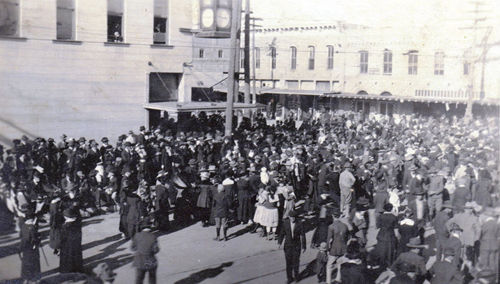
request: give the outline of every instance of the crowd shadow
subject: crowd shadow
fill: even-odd
[[[299,273],[299,279],[302,280],[303,280],[312,276],[316,275],[316,261],[315,259],[310,262],[309,262],[303,271]]]
[[[228,240],[230,240],[238,237],[250,232],[252,230],[253,226],[254,225],[248,225],[250,226],[245,226],[245,227],[237,231],[232,233],[227,236]]]
[[[227,262],[220,264],[218,267],[205,269],[194,273],[183,279],[176,281],[175,284],[185,284],[200,283],[205,280],[211,278],[213,278],[217,276],[223,272],[225,267],[229,267],[233,265],[233,262]]]

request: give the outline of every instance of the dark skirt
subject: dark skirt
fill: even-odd
[[[34,249],[30,247],[25,246],[22,250],[22,254],[21,277],[23,279],[33,281],[39,280],[41,277],[40,258],[40,254],[38,246]]]
[[[81,224],[78,220],[74,222],[68,223],[63,225],[62,230],[61,246],[60,255],[60,273],[83,272],[82,242],[82,235]]]
[[[53,227],[55,228],[51,228],[49,234],[50,242],[49,244],[52,249],[58,249],[60,248],[61,240],[61,228],[59,228]]]

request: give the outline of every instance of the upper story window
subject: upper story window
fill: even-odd
[[[417,75],[418,67],[418,51],[410,51],[408,54],[408,74],[411,75]]]
[[[290,68],[293,70],[297,69],[296,68],[297,62],[297,48],[293,46],[291,47],[290,48],[291,53],[291,57]]]
[[[153,34],[153,44],[166,44],[168,41],[168,35],[167,31],[168,25],[168,3],[167,5],[168,0],[154,0],[154,11]]]
[[[260,48],[256,47],[254,51],[255,53],[255,68],[258,69],[260,68]]]
[[[383,66],[383,70],[385,75],[391,75],[392,73],[392,51],[385,49],[387,50],[384,50]]]
[[[19,0],[0,0],[0,35],[7,36],[20,36],[20,8]]]
[[[434,70],[434,74],[437,75],[444,75],[444,56],[445,58],[444,52],[436,52],[435,55]]]
[[[200,58],[204,58],[204,50],[205,49],[201,48],[200,47],[198,57]]]
[[[276,69],[276,59],[277,55],[276,52],[276,48],[274,47],[270,47],[271,61],[271,69]]]
[[[463,74],[465,75],[469,75],[470,69],[470,62],[466,61],[465,61],[463,67]]]
[[[327,69],[333,69],[334,63],[334,47],[331,45],[329,45],[327,46],[328,50],[327,65]]]
[[[123,0],[107,0],[107,21],[108,31],[107,36],[108,34],[107,42],[123,42],[124,40],[123,24],[124,6]]]
[[[75,5],[74,0],[57,0],[57,39],[66,40],[72,40],[76,39],[75,30]]]
[[[364,74],[368,73],[368,51],[360,51],[360,73],[363,74]]]
[[[244,48],[240,48],[240,68],[243,69],[244,67],[244,59],[245,55]]]
[[[309,46],[308,48],[309,52],[308,67],[309,70],[314,70],[315,56],[315,47],[313,46]]]
[[[218,51],[218,58],[223,58],[223,50],[221,49],[219,50]]]

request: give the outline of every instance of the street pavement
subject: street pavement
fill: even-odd
[[[158,283],[218,283],[285,283],[286,277],[284,251],[278,247],[277,241],[269,241],[256,234],[249,234],[247,225],[237,225],[228,230],[229,241],[215,242],[215,227],[202,227],[200,221],[185,227],[175,229],[158,237],[160,251],[157,255],[159,266],[157,272]],[[88,273],[101,262],[107,262],[113,269],[116,274],[115,283],[134,283],[135,271],[132,265],[133,253],[130,248],[131,242],[122,239],[118,230],[119,216],[116,212],[85,219],[83,223],[83,247],[84,269]],[[0,283],[19,283],[21,261],[17,253],[19,242],[18,232],[0,236]],[[42,236],[42,245],[47,261],[41,252],[40,260],[44,281],[41,283],[59,283],[57,270],[59,265],[59,259],[48,245],[48,226],[40,228]],[[309,230],[306,235],[307,243],[307,250],[301,257],[300,271],[303,278],[299,283],[318,283],[313,271],[317,250],[310,248],[310,243],[314,230],[314,226],[306,225]],[[368,232],[368,249],[372,248],[375,243],[376,230],[372,225]],[[311,219],[305,219],[305,224],[311,224]],[[373,213],[369,218],[373,221]]]
[[[286,281],[285,262],[283,250],[278,248],[277,241],[268,241],[256,234],[249,234],[246,225],[237,225],[228,230],[229,241],[215,242],[215,227],[204,227],[198,222],[184,228],[161,235],[158,239],[160,251],[157,255],[159,266],[157,272],[158,283],[282,283]],[[85,270],[90,272],[98,263],[105,262],[115,269],[116,276],[115,283],[134,283],[135,271],[132,265],[133,253],[130,248],[131,242],[123,240],[118,232],[119,215],[114,213],[89,218],[84,220],[83,234],[83,254]],[[3,283],[17,283],[16,279],[20,278],[20,260],[16,250],[19,244],[18,232],[6,235],[0,236],[0,280],[8,280]],[[59,259],[48,245],[48,226],[40,229],[43,237],[42,242],[43,250],[47,258],[46,262],[41,251],[40,259],[43,276],[46,283],[53,283],[57,277],[57,270],[59,263]],[[317,283],[315,276],[310,276],[317,250],[309,248],[313,230],[307,233],[308,248],[301,258],[301,271],[306,278],[299,283]]]

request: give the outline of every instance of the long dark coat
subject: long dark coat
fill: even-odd
[[[41,275],[40,260],[40,254],[39,250],[40,238],[37,225],[27,225],[23,223],[21,224],[21,228],[20,237],[21,235],[20,251],[22,255],[21,273],[21,277],[26,280],[30,280],[32,281],[40,279]]]
[[[50,229],[49,236],[50,242],[49,244],[52,249],[58,249],[60,248],[61,238],[61,227],[63,222],[63,218],[62,214],[60,210],[60,206],[61,202],[59,200],[58,202],[52,203],[51,203],[49,207],[50,217],[49,226],[50,224]]]
[[[397,240],[395,234],[394,229],[398,228],[398,222],[397,217],[391,214],[386,214],[384,213],[379,216],[377,220],[377,227],[380,229],[377,236],[377,242],[376,251],[381,258],[381,264],[387,267],[392,264],[396,257]]]
[[[61,232],[62,232],[61,244],[60,259],[60,273],[83,272],[82,242],[82,226],[80,218],[77,218],[77,220],[73,222],[63,224]]]

